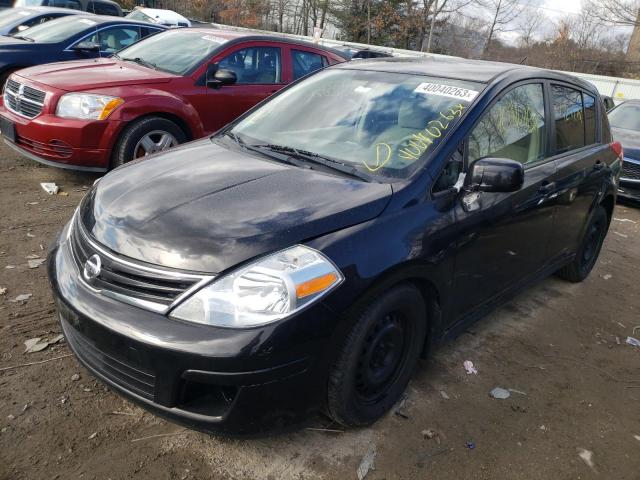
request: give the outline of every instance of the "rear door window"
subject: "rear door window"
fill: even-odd
[[[585,144],[585,119],[582,102],[582,96],[581,92],[575,89],[558,85],[552,85],[552,100],[554,111],[556,138],[556,153],[559,154],[583,147]]]
[[[274,47],[250,47],[237,50],[228,55],[218,63],[220,69],[232,70],[237,75],[237,84],[273,84],[281,82],[281,53],[280,48]]]
[[[90,1],[87,6],[87,11],[100,15],[104,15],[119,16],[120,14],[116,6],[106,3]]]
[[[535,163],[545,158],[546,133],[543,85],[537,83],[519,86],[509,91],[488,110],[482,119],[473,129],[468,142],[468,157],[470,162],[486,157],[492,157],[505,158],[517,161],[525,165]]]
[[[82,10],[82,5],[76,0],[48,0],[47,5],[53,7],[70,8],[68,9]]]
[[[291,58],[293,74],[293,80],[296,80],[306,75],[328,66],[328,62],[325,56],[315,53],[306,51],[291,49]]]

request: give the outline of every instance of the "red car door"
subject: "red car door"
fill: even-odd
[[[216,131],[270,95],[276,92],[290,81],[289,70],[283,65],[284,55],[282,45],[278,42],[253,41],[234,45],[222,52],[213,59],[213,63],[217,63],[219,69],[225,69],[233,71],[237,77],[237,82],[233,85],[224,86],[218,89],[208,88],[206,101],[209,106],[201,114],[205,130],[209,133]]]

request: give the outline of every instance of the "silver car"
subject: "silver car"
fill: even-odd
[[[15,34],[25,30],[33,26],[41,24],[53,19],[60,18],[69,15],[81,14],[87,14],[77,10],[61,8],[36,6],[34,7],[12,8],[0,11],[0,35],[6,36]]]

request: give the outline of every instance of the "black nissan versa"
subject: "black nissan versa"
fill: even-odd
[[[72,350],[87,368],[118,391],[160,415],[200,430],[233,434],[252,434],[297,423],[319,409],[346,426],[368,425],[384,414],[400,397],[420,356],[525,286],[555,272],[572,283],[585,279],[596,261],[611,219],[621,164],[620,145],[613,143],[601,98],[592,85],[565,75],[523,66],[472,61],[387,59],[362,61],[328,68],[287,88],[214,135],[142,161],[133,162],[106,175],[88,193],[51,251],[48,268],[64,332]]]

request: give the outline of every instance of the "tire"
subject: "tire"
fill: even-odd
[[[175,123],[167,119],[160,117],[153,116],[140,119],[133,122],[126,127],[114,149],[111,168],[115,168],[135,159],[161,151],[184,142],[187,140],[187,136],[183,130]],[[153,151],[150,143],[145,143],[145,137],[149,138],[156,147]],[[144,147],[148,144],[148,148]]]
[[[16,69],[10,69],[0,73],[0,89],[3,89],[6,82],[10,75],[16,71],[18,70]]]
[[[608,230],[609,219],[606,210],[601,205],[597,206],[590,222],[585,231],[585,235],[582,241],[579,249],[573,261],[558,271],[557,275],[561,278],[574,283],[582,282],[589,274],[595,265]]]
[[[427,318],[425,303],[419,289],[409,283],[397,285],[376,299],[352,318],[352,327],[338,352],[329,375],[326,412],[336,421],[345,426],[363,426],[371,424],[387,412],[399,400],[407,385],[424,346]]]

